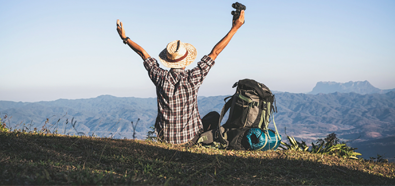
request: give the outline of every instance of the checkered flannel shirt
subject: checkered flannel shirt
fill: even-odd
[[[155,124],[155,132],[160,139],[173,144],[182,144],[190,141],[199,131],[202,127],[202,123],[201,121],[197,103],[197,96],[199,88],[211,68],[215,63],[209,56],[205,55],[197,65],[196,67],[190,70],[175,69],[165,70],[159,67],[157,60],[153,58],[148,58],[144,61],[144,65],[148,73],[150,78],[156,87],[158,112]]]

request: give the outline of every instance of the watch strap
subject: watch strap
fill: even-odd
[[[127,40],[131,38],[127,37],[124,39],[123,38],[123,43],[126,44],[127,44]]]

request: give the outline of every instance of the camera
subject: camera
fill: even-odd
[[[242,10],[246,10],[246,6],[238,2],[235,3],[234,4],[233,2],[232,7],[236,9],[236,10],[231,12],[231,13],[233,16],[233,20],[237,20],[239,17]]]

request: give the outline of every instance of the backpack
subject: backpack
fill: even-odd
[[[269,88],[263,84],[251,79],[244,79],[237,82],[233,85],[233,88],[237,87],[235,94],[224,99],[225,103],[220,114],[217,129],[212,130],[201,133],[197,142],[205,145],[209,145],[219,141],[222,148],[238,150],[262,150],[277,149],[277,148],[281,141],[281,136],[278,132],[273,118],[273,123],[275,128],[275,132],[269,129],[270,117],[273,116],[273,112],[277,112],[275,104],[275,98]],[[221,121],[230,108],[229,115],[227,122],[221,126]]]

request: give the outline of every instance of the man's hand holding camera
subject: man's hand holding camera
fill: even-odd
[[[240,15],[238,19],[237,20],[233,20],[232,28],[234,28],[238,29],[243,25],[245,21],[244,15],[244,11],[243,9],[240,13]]]
[[[246,10],[246,6],[238,2],[232,4],[232,8],[237,9],[231,12],[231,13],[233,16],[233,23],[232,27],[237,26],[237,28],[240,28],[243,23],[244,25],[244,11]],[[241,21],[241,26],[240,23],[237,22],[240,21]]]
[[[237,2],[232,5],[233,8],[236,8],[236,11],[232,11],[232,15],[234,16],[232,22],[232,27],[231,29],[224,38],[217,43],[214,47],[211,52],[208,56],[214,60],[217,58],[217,57],[228,44],[234,35],[243,24],[244,24],[245,20],[245,11],[243,11],[247,8],[245,6]]]

